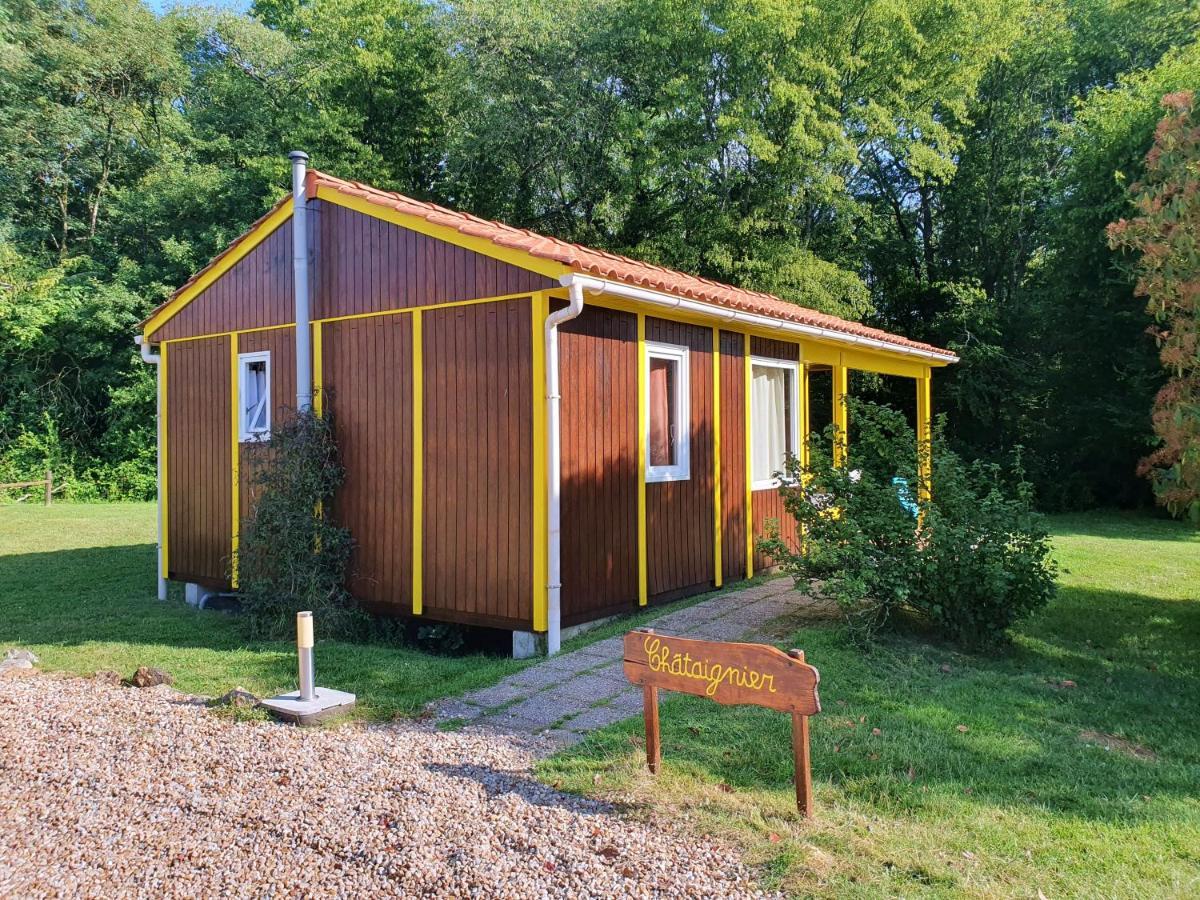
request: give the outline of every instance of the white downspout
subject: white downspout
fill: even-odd
[[[163,438],[161,425],[162,415],[162,375],[161,358],[159,354],[150,352],[150,346],[140,334],[134,338],[143,361],[156,367],[156,410],[155,423],[156,445],[157,555],[156,571],[157,575],[157,596],[160,601],[167,601],[167,582],[163,574],[162,562],[164,526],[163,517],[162,478]]]
[[[583,283],[574,280],[574,276],[566,275],[560,280],[569,290],[569,305],[548,315],[545,324],[545,333],[548,496],[548,525],[547,580],[548,602],[547,631],[547,655],[553,655],[560,651],[561,643],[561,422],[560,410],[558,326],[580,315],[584,306]]]
[[[299,150],[288,153],[292,168],[292,185],[293,203],[292,222],[295,318],[295,351],[297,410],[311,409],[313,388],[311,349],[310,300],[308,279],[309,269],[308,249],[306,171],[307,154]]]

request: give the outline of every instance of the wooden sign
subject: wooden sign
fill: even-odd
[[[770,645],[705,641],[658,634],[649,629],[639,629],[624,636],[624,671],[630,682],[643,686],[647,760],[650,771],[657,774],[662,757],[657,694],[659,688],[705,697],[726,705],[756,705],[791,713],[793,721],[793,745],[797,806],[805,817],[813,816],[808,717],[821,711],[818,694],[819,672],[805,662],[803,652],[795,649],[786,654]]]

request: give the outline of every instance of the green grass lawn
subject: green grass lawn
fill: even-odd
[[[294,643],[248,641],[240,623],[228,614],[186,607],[178,591],[168,604],[155,597],[154,505],[150,504],[62,504],[51,506],[0,506],[0,649],[17,644],[37,652],[43,667],[85,674],[108,668],[128,676],[140,665],[155,665],[173,673],[179,690],[215,696],[239,685],[262,697],[295,689],[296,661]],[[419,712],[428,701],[492,683],[525,664],[497,656],[440,657],[407,647],[318,640],[316,652],[318,683],[358,693],[362,715],[378,718]]]
[[[181,586],[172,586],[172,600],[162,604],[155,597],[155,507],[151,504],[61,504],[46,508],[39,505],[0,505],[0,650],[16,645],[35,650],[43,667],[88,675],[107,668],[128,677],[140,665],[158,666],[172,673],[179,690],[215,697],[239,685],[262,697],[295,689],[296,663],[294,643],[248,640],[239,620],[222,612],[196,610],[183,604]],[[437,656],[412,647],[318,640],[315,661],[319,684],[355,692],[359,699],[358,715],[381,718],[419,713],[429,701],[489,685],[537,660],[520,662],[498,655]],[[563,643],[568,651],[704,598],[697,597],[628,617]]]
[[[808,825],[795,817],[787,716],[765,710],[721,707],[701,699],[668,695],[662,706],[664,772],[655,779],[644,772],[640,718],[610,728],[541,765],[541,776],[566,788],[613,799],[651,820],[680,820],[739,843],[774,883],[799,896],[861,896],[1108,897],[1182,897],[1200,894],[1200,536],[1180,524],[1132,516],[1100,514],[1054,518],[1056,555],[1062,570],[1060,596],[1047,610],[1018,629],[1012,651],[996,657],[969,656],[913,635],[891,638],[866,656],[830,628],[804,628],[780,644],[804,649],[821,672],[822,713],[811,721],[817,820]]]

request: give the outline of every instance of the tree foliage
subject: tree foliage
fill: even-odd
[[[1136,252],[1137,293],[1147,299],[1147,311],[1156,321],[1150,330],[1158,345],[1160,362],[1168,377],[1155,399],[1152,420],[1160,445],[1141,462],[1140,471],[1151,479],[1158,501],[1175,515],[1185,515],[1200,525],[1200,115],[1193,92],[1166,95],[1162,103],[1168,112],[1155,131],[1154,144],[1147,156],[1145,177],[1129,189],[1139,215],[1110,224],[1108,234],[1111,245]]]
[[[1133,470],[1150,434],[1148,403],[1162,380],[1140,312],[1127,301],[1133,282],[1104,240],[1103,226],[1128,212],[1124,184],[1138,180],[1162,94],[1200,85],[1196,37],[1200,8],[1186,0],[324,0],[257,0],[247,13],[186,5],[155,16],[137,0],[0,0],[0,468],[17,474],[55,459],[75,496],[143,495],[152,483],[152,380],[130,345],[136,322],[253,221],[287,188],[286,151],[302,147],[325,170],[855,318],[958,349],[964,361],[941,376],[938,393],[956,447],[988,458],[1022,442],[1043,502],[1064,506],[1141,498]]]

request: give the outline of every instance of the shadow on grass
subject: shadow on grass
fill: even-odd
[[[296,662],[293,642],[256,640],[248,636],[241,621],[225,613],[193,609],[177,597],[162,603],[155,598],[155,548],[150,544],[75,549],[0,557],[0,647],[19,645],[35,647],[47,666],[87,674],[108,667],[128,676],[138,665],[157,665],[173,673],[180,690],[215,695],[240,685],[263,697],[295,688]],[[317,639],[317,682],[358,693],[364,715],[375,718],[417,714],[432,700],[490,684],[525,665],[510,659],[484,655],[434,656],[410,646],[380,643],[355,643]]]
[[[1195,785],[1200,782],[1200,670],[1200,605],[1133,594],[1065,588],[1055,606],[1019,634],[1007,654],[979,657],[910,636],[891,636],[867,654],[854,647],[834,628],[807,628],[791,636],[786,645],[803,648],[821,672],[822,713],[812,719],[812,765],[815,781],[834,784],[843,795],[901,815],[941,806],[950,798],[961,804],[1024,808],[1106,822],[1164,819],[1176,803],[1195,803]],[[790,721],[785,715],[750,707],[721,707],[697,698],[668,695],[661,714],[664,762],[705,781],[725,784],[736,790],[791,790]],[[638,753],[631,737],[642,732],[639,718],[597,733],[551,762],[557,774],[576,775],[602,769],[606,761]],[[1099,745],[1093,736],[1118,736],[1154,754],[1149,760]]]

